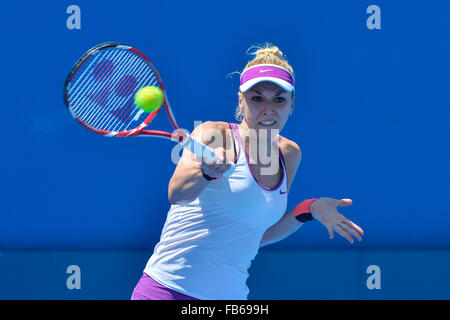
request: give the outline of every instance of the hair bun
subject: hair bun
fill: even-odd
[[[281,50],[276,46],[270,43],[266,43],[262,46],[253,46],[248,49],[246,53],[254,56],[253,60],[249,61],[244,69],[244,70],[252,66],[259,64],[272,64],[277,65],[284,68],[288,70],[293,74],[294,74],[292,67],[289,64],[286,58]]]
[[[271,44],[266,44],[266,46],[262,48],[260,48],[253,53],[255,55],[256,59],[261,58],[263,58],[269,56],[275,56],[280,59],[284,59],[282,58],[284,57],[282,52],[277,46],[269,45]]]

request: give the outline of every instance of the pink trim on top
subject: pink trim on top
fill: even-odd
[[[282,184],[284,180],[286,173],[285,169],[284,158],[282,154],[280,147],[279,149],[280,161],[282,165],[283,171],[282,176],[279,182],[272,188],[268,188],[263,185],[257,180],[255,175],[249,163],[249,161],[248,156],[238,130],[237,124],[231,123],[230,124],[231,128],[232,127],[234,134],[238,141],[241,148],[242,148],[246,158],[248,168],[257,184],[264,189],[268,191],[273,191],[278,189]]]
[[[235,152],[235,155],[234,164],[237,164],[238,158],[239,160],[240,152],[241,148],[235,146],[235,141],[233,138],[233,144]],[[235,124],[233,123],[229,123],[229,124],[232,129],[233,135],[236,136],[235,131]]]

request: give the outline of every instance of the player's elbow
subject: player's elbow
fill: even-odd
[[[172,181],[169,183],[168,194],[168,199],[170,203],[171,204],[173,205],[178,203],[180,199],[179,198],[178,194],[174,188]]]
[[[182,201],[181,200],[177,195],[175,192],[171,192],[169,189],[168,199],[171,205],[180,204],[181,204]]]
[[[194,199],[190,199],[188,192],[181,190],[183,188],[177,187],[175,183],[171,181],[169,184],[168,193],[168,199],[170,203],[170,204],[175,205],[175,204],[182,205],[186,204],[192,201]]]
[[[192,202],[193,199],[189,199],[185,197],[181,198],[183,197],[176,196],[173,192],[172,194],[169,194],[169,201],[171,205],[184,205],[189,203]]]

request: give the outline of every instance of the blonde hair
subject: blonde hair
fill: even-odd
[[[293,69],[289,63],[287,59],[283,53],[278,47],[270,43],[266,43],[262,46],[252,46],[247,50],[247,54],[253,55],[255,57],[250,61],[249,61],[243,70],[242,73],[247,69],[253,66],[261,64],[270,64],[277,65],[286,69],[290,71],[294,75]],[[242,121],[243,115],[239,106],[235,110],[235,116],[238,121]]]
[[[248,52],[253,49],[257,49],[249,54],[256,56],[252,60],[248,62],[243,71],[253,66],[260,64],[272,64],[277,65],[286,69],[290,71],[294,75],[293,69],[288,62],[282,51],[278,47],[273,45],[267,42],[264,46],[254,46],[250,47],[247,51]]]

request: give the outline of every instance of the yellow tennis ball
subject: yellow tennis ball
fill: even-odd
[[[147,112],[151,112],[156,110],[160,108],[164,100],[164,95],[161,89],[157,87],[151,86],[147,86],[140,89],[135,95],[134,99],[137,106]]]

